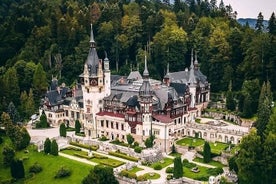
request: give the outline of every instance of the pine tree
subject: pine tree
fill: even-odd
[[[258,15],[257,20],[255,27],[255,28],[258,32],[262,32],[264,28],[264,23],[263,25],[264,18],[262,14],[262,13],[261,11]]]
[[[44,153],[47,154],[51,153],[51,140],[48,138],[47,137],[44,143]]]
[[[181,157],[176,157],[174,160],[174,164],[173,177],[177,179],[183,177],[183,167],[181,159]]]
[[[265,83],[264,81],[259,98],[258,110],[257,115],[258,118],[256,122],[257,134],[260,136],[262,141],[264,140],[265,134],[265,130],[269,121],[270,116],[272,111],[271,106],[272,100],[272,96],[270,84],[269,82]]]
[[[269,20],[268,25],[268,32],[273,35],[276,36],[276,20],[275,13],[273,12]]]
[[[209,163],[211,160],[211,149],[209,143],[206,141],[205,140],[203,151],[203,159],[204,163]]]
[[[30,88],[26,104],[26,117],[28,118],[35,113],[35,109],[36,109],[33,95],[33,91],[32,88]]]
[[[25,171],[24,167],[23,162],[22,160],[13,160],[11,164],[11,176],[16,179],[24,178],[25,176]]]
[[[75,123],[75,131],[76,135],[78,133],[80,133],[80,131],[81,125],[79,120],[76,120]]]
[[[64,123],[63,122],[60,126],[59,130],[61,138],[62,137],[66,137],[66,127]]]
[[[8,114],[9,114],[11,119],[14,124],[18,123],[20,120],[20,116],[14,104],[12,103],[14,102],[10,102],[8,108]]]
[[[58,156],[58,145],[56,141],[57,140],[53,140],[51,144],[51,149],[50,153],[55,156]]]

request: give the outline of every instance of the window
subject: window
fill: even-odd
[[[68,110],[65,111],[65,116],[68,117]]]
[[[124,124],[121,124],[121,130],[124,130]]]
[[[106,121],[106,126],[108,129],[109,125],[109,121]]]
[[[116,124],[116,128],[118,131],[119,127],[118,129],[119,126],[117,121]]]
[[[101,120],[101,127],[104,127],[104,120]]]
[[[75,112],[71,111],[71,118],[74,118],[74,113]]]
[[[113,130],[113,122],[111,122],[111,127]]]
[[[159,135],[160,133],[160,131],[158,130],[153,130],[153,134],[155,135]]]
[[[80,113],[78,111],[77,113],[77,119],[81,118],[80,117]]]

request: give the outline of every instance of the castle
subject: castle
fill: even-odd
[[[93,32],[92,25],[91,27],[90,46],[88,56],[84,66],[83,72],[79,77],[79,84],[72,89],[68,88],[63,84],[59,87],[57,79],[53,78],[50,88],[46,94],[41,107],[40,112],[44,111],[51,126],[58,126],[63,122],[70,126],[74,127],[75,120],[79,120],[87,138],[98,138],[104,135],[111,140],[117,139],[122,141],[126,141],[127,134],[131,134],[138,143],[142,144],[151,135],[155,136],[154,144],[164,152],[168,152],[176,137],[185,135],[186,124],[193,123],[196,117],[201,115],[203,109],[207,107],[210,96],[210,83],[208,83],[206,76],[201,73],[198,64],[197,56],[193,57],[193,51],[192,54],[190,68],[177,72],[170,72],[168,65],[167,72],[162,81],[151,79],[147,66],[147,59],[145,55],[145,62],[144,71],[142,75],[137,71],[131,71],[128,76],[111,75],[109,67],[109,60],[106,55],[104,60],[98,58]]]

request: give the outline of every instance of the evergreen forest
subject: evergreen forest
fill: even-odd
[[[61,83],[71,86],[77,82],[78,76],[82,72],[89,48],[90,24],[92,24],[98,52],[100,58],[104,58],[106,52],[109,59],[113,74],[129,75],[130,70],[138,70],[142,73],[145,51],[148,56],[150,73],[152,78],[161,79],[165,74],[166,67],[169,62],[170,71],[178,71],[190,66],[192,48],[197,54],[201,71],[207,76],[213,93],[218,92],[228,91],[230,85],[232,91],[237,91],[244,95],[237,95],[242,98],[242,102],[251,104],[252,109],[247,116],[251,116],[256,112],[259,93],[264,81],[270,81],[272,91],[276,91],[276,26],[275,15],[272,11],[268,27],[264,28],[263,22],[264,18],[261,12],[257,16],[256,29],[251,29],[248,25],[242,26],[237,23],[236,16],[238,12],[234,11],[231,6],[215,0],[189,0],[185,1],[175,0],[172,5],[167,1],[152,0],[148,1],[129,1],[59,0],[54,1],[34,0],[27,1],[19,0],[2,0],[0,8],[0,83],[2,90],[0,90],[0,111],[7,111],[9,106],[14,106],[22,117],[27,117],[33,113],[39,104],[39,100],[47,90],[52,77],[57,77]],[[250,98],[246,94],[250,94]]]

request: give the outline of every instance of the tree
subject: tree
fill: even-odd
[[[76,135],[77,133],[81,133],[80,132],[81,125],[79,120],[75,120],[75,131]]]
[[[133,145],[132,144],[134,141],[134,139],[132,135],[131,134],[127,134],[127,141],[129,145]]]
[[[60,126],[59,130],[61,138],[62,137],[66,137],[66,127],[64,123],[63,122]]]
[[[242,183],[250,183],[254,184],[255,183],[262,183],[262,178],[261,173],[260,175],[262,169],[261,165],[262,159],[262,145],[260,136],[257,135],[257,133],[256,129],[252,129],[248,135],[244,137],[243,138],[241,142],[240,147],[239,153],[237,157],[236,162],[238,166],[238,174],[239,182]]]
[[[262,156],[263,161],[262,174],[263,172],[262,178],[262,182],[265,183],[276,183],[275,172],[276,174],[276,166],[275,168],[276,162],[276,151],[275,153],[276,147],[276,134],[271,132],[268,134],[263,145],[263,158]],[[274,123],[276,123],[275,121]]]
[[[153,147],[154,143],[155,142],[153,142],[155,138],[154,135],[150,135],[150,137],[148,137],[145,141],[145,145],[148,149],[149,148]]]
[[[40,120],[36,125],[37,128],[45,128],[49,127],[47,120],[47,118],[45,112],[43,111],[40,117]]]
[[[175,145],[173,144],[171,149],[171,153],[177,153],[177,151]]]
[[[269,20],[268,25],[268,32],[271,34],[276,36],[276,20],[275,13],[273,12]]]
[[[35,100],[38,105],[38,103],[40,98],[46,91],[48,86],[47,82],[46,73],[43,68],[43,66],[39,63],[38,63],[35,71],[33,77],[33,87],[35,96]]]
[[[50,153],[55,156],[58,156],[58,145],[55,139],[51,142],[51,149]]]
[[[106,183],[111,184],[119,184],[119,183],[116,179],[113,172],[113,168],[107,166],[101,165],[96,165],[95,167],[91,169],[89,174],[82,180],[82,184],[102,184]]]
[[[20,116],[14,104],[12,103],[14,102],[10,102],[8,108],[8,114],[9,114],[11,119],[14,124],[18,123],[20,120]]]
[[[7,102],[12,102],[17,106],[19,104],[20,90],[18,82],[17,73],[15,68],[14,67],[10,67],[5,73],[3,77],[4,86],[3,87],[5,97]]]
[[[23,162],[22,160],[13,160],[11,163],[11,175],[12,177],[17,179],[24,178],[25,176],[25,171],[24,167]]]
[[[228,161],[229,168],[232,172],[233,169],[237,174],[238,172],[238,167],[236,161],[237,157],[236,159],[236,156],[233,156],[229,158]]]
[[[264,28],[264,23],[263,25],[264,18],[262,14],[262,13],[261,11],[258,15],[257,20],[255,27],[255,28],[258,32],[262,32]]]
[[[5,145],[7,146],[4,146],[2,154],[3,154],[3,162],[4,166],[9,167],[7,166],[11,166],[10,165],[13,160],[15,156],[15,152],[13,148],[9,146]]]
[[[226,108],[229,110],[234,111],[236,106],[236,105],[233,95],[232,91],[228,91],[226,95]]]
[[[174,160],[174,164],[173,177],[177,179],[183,177],[183,167],[181,159],[181,157],[176,157]]]
[[[44,143],[44,153],[47,154],[51,153],[51,140],[48,138],[47,137]]]
[[[18,145],[18,149],[21,150],[27,147],[30,143],[31,138],[26,128],[24,127],[23,126],[20,130],[20,144]]]
[[[211,149],[209,143],[206,141],[205,140],[203,151],[203,159],[204,163],[209,163],[211,160]]]
[[[259,99],[258,109],[257,116],[258,118],[256,122],[257,134],[262,138],[260,139],[264,140],[265,132],[265,130],[269,121],[270,116],[272,111],[271,107],[272,101],[272,96],[269,82],[265,83],[264,81],[264,84],[263,84]]]

